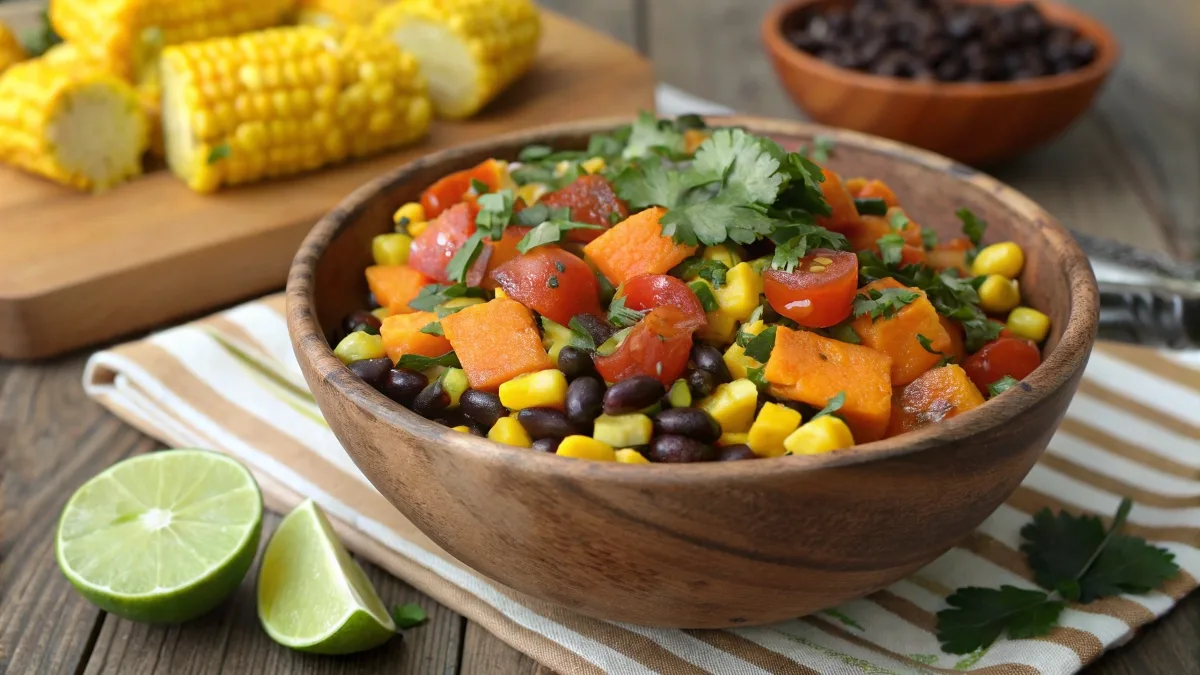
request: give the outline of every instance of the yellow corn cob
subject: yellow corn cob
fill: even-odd
[[[0,23],[0,74],[10,66],[27,58],[27,55],[23,47],[7,25]]]
[[[299,0],[296,19],[300,25],[312,25],[320,27],[335,26],[368,26],[376,15],[390,0]]]
[[[411,142],[427,133],[432,112],[415,59],[392,44],[359,28],[348,28],[340,36],[316,27],[289,27],[169,47],[162,56],[163,116],[168,164],[194,191],[212,192],[222,185],[238,184],[310,170],[349,158],[366,156]]]
[[[134,91],[128,84],[99,69],[38,58],[17,64],[0,76],[0,160],[76,188],[88,190],[103,190],[141,173],[141,157],[147,145],[147,123]]]
[[[476,113],[526,71],[534,61],[541,29],[537,7],[529,0],[404,0],[381,9],[373,24],[374,31],[390,37],[404,49],[415,55],[430,86],[430,95],[438,115],[451,118],[466,118]]]
[[[162,47],[187,42],[237,34],[280,25],[294,7],[295,0],[52,0],[49,14],[54,30],[67,41],[76,43],[91,56],[109,64],[118,75],[132,81],[141,81],[152,70]]]

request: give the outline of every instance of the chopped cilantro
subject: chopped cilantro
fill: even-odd
[[[817,419],[821,417],[835,413],[843,407],[845,403],[846,395],[843,390],[827,401],[826,406],[813,416],[813,420]]]
[[[888,217],[889,226],[896,231],[903,231],[911,222],[907,215],[900,209],[896,209],[891,211]]]
[[[621,222],[622,218],[620,212],[614,211],[608,214],[607,219],[610,225],[616,225]]]
[[[427,324],[418,331],[421,333],[439,336],[444,336],[443,329],[439,321],[434,321]]]
[[[439,357],[429,357],[417,354],[406,354],[402,355],[397,363],[397,367],[405,368],[418,371],[424,370],[436,366],[460,368],[461,364],[458,359],[455,353],[451,351]]]
[[[703,281],[697,280],[687,284],[699,300],[705,312],[713,312],[719,310],[719,305],[710,287]]]
[[[398,628],[405,629],[414,627],[425,623],[428,619],[428,615],[423,608],[416,604],[410,603],[393,607],[391,615]]]
[[[571,341],[571,346],[588,350],[595,351],[597,347],[595,340],[590,333],[579,321],[577,317],[572,317],[567,326],[573,334]]]
[[[922,334],[917,334],[916,339],[924,350],[931,354],[942,357],[934,366],[936,368],[943,367],[955,362],[955,357],[952,355],[948,355],[941,351],[935,350],[930,339]]]
[[[226,143],[221,143],[211,148],[206,161],[207,165],[212,165],[231,156],[231,146]]]
[[[631,127],[628,140],[621,155],[626,159],[638,159],[654,153],[660,153],[670,156],[682,155],[684,150],[684,140],[682,132],[669,120],[659,120],[652,113],[643,111]]]
[[[761,390],[767,389],[769,383],[766,381],[765,374],[765,366],[760,367],[753,367],[747,368],[747,373],[746,377],[752,382]]]
[[[880,249],[884,263],[890,266],[896,266],[901,263],[903,255],[903,249],[905,242],[901,236],[895,232],[891,232],[878,239],[877,243]]]
[[[461,283],[450,285],[430,284],[420,289],[418,296],[409,303],[410,308],[420,311],[433,311],[440,305],[451,299],[463,297],[472,298],[486,298],[487,296],[483,289],[476,287],[471,287]]]
[[[836,146],[836,141],[830,137],[818,135],[814,137],[812,148],[803,147],[800,152],[815,162],[825,162],[829,160],[833,151]]]
[[[977,248],[980,244],[987,228],[987,223],[978,217],[969,209],[964,207],[959,209],[956,214],[961,221],[963,234],[970,240],[973,246]]]
[[[927,250],[931,250],[937,246],[938,242],[938,237],[937,232],[929,228],[923,228],[921,232],[923,247]]]
[[[554,152],[553,148],[543,145],[534,144],[526,147],[519,152],[518,158],[521,163],[531,163],[544,160]]]
[[[818,330],[813,331],[826,337],[851,344],[861,344],[861,340],[850,324],[852,320],[848,319],[840,323],[826,329]]]
[[[707,279],[716,289],[724,286],[729,267],[723,262],[719,260],[710,260],[697,257],[692,257],[685,260],[670,271],[669,274],[686,280],[697,278]]]
[[[483,242],[484,236],[483,229],[477,229],[454,254],[447,264],[446,271],[446,276],[457,282],[464,282],[468,272],[484,248]]]
[[[757,335],[750,338],[744,347],[744,351],[745,355],[761,363],[765,363],[769,360],[775,344],[777,330],[777,326],[770,326]]]
[[[487,184],[477,179],[472,178],[470,182],[472,192],[476,195],[483,195],[488,194],[491,190]]]
[[[888,210],[888,206],[885,200],[880,198],[855,198],[854,203],[857,211],[860,215],[883,216],[887,214]]]
[[[814,249],[822,249],[843,250],[849,246],[845,236],[815,225],[792,224],[778,229],[770,236],[776,243],[776,248],[771,261],[771,268],[788,272],[792,272],[804,256]]]
[[[611,324],[620,328],[624,328],[632,326],[642,319],[646,312],[631,309],[626,307],[625,302],[625,297],[615,299],[610,305],[608,312],[608,319]]]
[[[988,385],[989,398],[1000,394],[1019,383],[1018,380],[1009,375],[1005,375],[1004,377]]]
[[[600,227],[588,224],[565,221],[551,220],[542,223],[531,230],[519,241],[516,247],[519,252],[526,253],[536,247],[559,242],[567,231],[578,229],[604,229]]]
[[[854,299],[853,312],[855,317],[870,315],[873,321],[881,318],[890,319],[905,306],[919,298],[920,294],[905,288],[888,288],[883,290],[871,289],[864,294],[860,294]]]
[[[503,235],[503,230],[513,221],[513,211],[516,197],[512,190],[507,189],[492,193],[481,194],[477,201],[480,209],[475,221],[477,228],[495,240],[499,240]]]

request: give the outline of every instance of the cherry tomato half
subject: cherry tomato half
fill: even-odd
[[[453,173],[443,177],[423,192],[420,198],[427,219],[432,220],[452,206],[463,201],[465,196],[470,192],[472,180],[477,180],[485,184],[491,192],[499,189],[506,168],[505,163],[494,159],[489,159],[472,168]]]
[[[970,378],[984,395],[988,395],[988,386],[1009,375],[1018,380],[1025,378],[1041,364],[1041,355],[1036,345],[1030,341],[1013,337],[1001,337],[986,344],[977,352],[968,358],[963,367]]]
[[[646,375],[657,378],[668,387],[685,373],[692,344],[691,331],[681,327],[688,321],[683,311],[673,306],[662,306],[653,309],[634,326],[624,341],[612,355],[598,356],[593,360],[597,370],[606,382],[614,383],[639,375]]]
[[[628,206],[618,198],[612,186],[604,177],[597,175],[586,175],[579,178],[566,187],[542,197],[541,201],[551,207],[570,207],[572,221],[610,228],[614,223],[610,218],[614,214],[620,219],[615,222],[625,221],[629,214]],[[568,232],[567,237],[568,241],[589,242],[603,234],[604,230],[575,229]]]
[[[590,268],[579,258],[555,246],[542,246],[517,257],[495,269],[490,277],[513,299],[562,325],[567,325],[571,318],[579,314],[600,314],[599,292],[598,283]]]
[[[696,295],[686,283],[673,276],[656,274],[643,274],[626,281],[622,288],[625,300],[625,306],[633,310],[644,311],[663,306],[672,306],[682,310],[683,318],[680,328],[693,332],[707,326],[707,319],[702,305]]]
[[[476,231],[475,218],[479,207],[472,203],[460,203],[442,213],[412,242],[408,265],[443,284],[451,282],[446,273],[446,266],[463,244]],[[478,285],[484,278],[490,256],[490,247],[486,247],[476,259],[468,273],[466,281],[469,285]]]
[[[858,282],[858,260],[855,253],[816,248],[800,260],[794,271],[768,270],[764,273],[764,290],[768,301],[775,311],[805,327],[822,328],[835,325],[850,316]]]

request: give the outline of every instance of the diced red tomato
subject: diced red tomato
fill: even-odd
[[[594,360],[596,368],[605,381],[614,383],[639,375],[647,375],[659,379],[665,386],[669,386],[685,373],[692,344],[691,331],[683,327],[687,322],[687,317],[683,311],[673,306],[662,306],[653,309],[640,321],[636,324],[616,352],[607,356],[597,356]]]
[[[577,314],[601,314],[598,283],[590,268],[579,258],[555,246],[541,246],[500,266],[491,273],[491,278],[513,299],[564,326]]]
[[[499,160],[489,159],[474,167],[447,175],[425,190],[420,198],[427,219],[432,220],[452,206],[461,202],[471,189],[471,180],[477,180],[487,185],[490,192],[499,189],[506,167],[505,163]]]
[[[610,228],[616,222],[624,221],[630,215],[627,205],[618,198],[612,186],[604,177],[597,175],[587,175],[579,178],[566,187],[542,197],[541,201],[551,207],[570,207],[572,221]],[[567,237],[568,241],[588,242],[600,236],[604,230],[575,229],[568,232]],[[619,217],[610,219],[614,213]]]
[[[1026,377],[1040,365],[1041,355],[1036,345],[1030,341],[1013,337],[1001,337],[986,344],[976,353],[967,358],[964,369],[980,391],[986,394],[989,386],[1007,376],[1020,380]]]
[[[451,281],[446,273],[446,266],[459,249],[476,230],[475,218],[479,208],[472,203],[459,203],[441,214],[412,242],[408,265],[443,284]],[[491,247],[485,247],[468,272],[466,283],[476,286],[483,280],[491,253]]]
[[[704,328],[707,324],[707,318],[702,305],[696,295],[686,283],[676,277],[658,274],[644,274],[632,278],[623,285],[625,306],[633,310],[644,311],[663,306],[672,306],[682,310],[683,322],[680,327],[686,330],[693,331]]]
[[[778,313],[808,328],[823,328],[835,325],[850,316],[858,282],[858,259],[854,253],[824,249],[815,249],[801,259],[794,271],[768,270],[764,273],[764,290],[768,301]]]

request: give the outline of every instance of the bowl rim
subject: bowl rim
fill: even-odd
[[[767,13],[761,23],[761,38],[771,54],[785,61],[790,68],[816,72],[829,79],[837,79],[859,88],[900,95],[995,98],[1017,95],[1030,95],[1072,88],[1107,77],[1115,67],[1121,51],[1114,34],[1099,20],[1077,8],[1057,2],[1036,0],[1034,4],[1049,15],[1052,21],[1073,28],[1093,41],[1097,48],[1096,58],[1084,68],[1056,75],[1039,77],[1021,81],[968,83],[960,82],[921,81],[887,77],[835,66],[795,47],[784,38],[783,27],[786,21],[803,8],[830,0],[791,0],[774,5]],[[1026,0],[961,0],[968,3],[1003,5],[1017,4]]]
[[[435,442],[442,452],[455,451],[465,460],[486,462],[547,477],[621,481],[635,487],[687,483],[714,478],[728,485],[748,486],[767,478],[782,479],[817,470],[897,458],[965,440],[990,429],[1010,423],[1077,378],[1086,363],[1097,333],[1099,296],[1091,264],[1065,228],[1032,200],[996,179],[937,154],[869,134],[801,122],[738,115],[704,117],[714,124],[742,126],[757,134],[792,136],[825,136],[842,143],[949,174],[994,196],[1048,238],[1047,247],[1061,252],[1062,282],[1068,287],[1068,322],[1056,347],[1032,374],[981,408],[912,432],[823,455],[799,455],[755,461],[636,465],[636,470],[617,462],[566,461],[549,453],[536,453],[456,431],[431,421],[388,399],[352,373],[334,354],[317,320],[315,310],[315,270],[325,249],[379,194],[402,181],[405,175],[425,167],[488,151],[497,146],[525,143],[552,143],[555,137],[601,132],[632,121],[632,117],[598,118],[531,128],[440,151],[405,164],[363,185],[318,221],[305,238],[289,270],[286,292],[288,329],[298,361],[310,363],[312,376],[320,378],[340,396],[369,415],[424,441]]]

